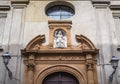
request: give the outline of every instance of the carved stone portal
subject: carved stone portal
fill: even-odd
[[[56,29],[52,28],[53,27],[57,25],[50,25],[51,28],[50,29],[52,33],[53,34],[49,37],[53,36],[51,40],[50,39],[50,44],[46,46],[43,46],[42,43],[45,42],[45,35],[40,35],[36,37],[32,40],[28,44],[25,49],[21,50],[22,55],[24,59],[24,68],[25,66],[24,75],[24,84],[42,84],[46,76],[47,78],[47,75],[57,72],[66,72],[71,74],[74,75],[79,82],[79,84],[98,84],[97,76],[96,61],[96,54],[98,54],[98,49],[96,49],[92,42],[86,37],[82,35],[76,35],[75,37],[78,44],[77,46],[71,45],[71,42],[68,41],[70,41],[69,34],[70,28],[68,28],[68,31],[67,30],[68,24],[64,22],[64,26],[63,24],[61,28],[59,23],[59,26],[58,24]],[[55,31],[57,34],[60,30],[60,34],[62,34],[65,38],[66,40],[64,41],[67,41],[62,43],[65,45],[60,44],[60,45],[55,44],[54,40],[57,38],[53,35],[55,35]],[[61,48],[56,48],[59,47]],[[67,26],[65,25],[67,24]]]

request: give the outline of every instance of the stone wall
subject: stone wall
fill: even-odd
[[[52,0],[44,0],[46,1],[40,0],[10,0],[0,0],[0,47],[1,51],[2,49],[4,50],[0,52],[0,66],[1,64],[0,73],[0,84],[23,84],[23,63],[20,50],[26,47],[30,40],[39,35],[45,34],[46,40],[46,42],[42,45],[48,45],[49,43],[49,33],[48,20],[55,20],[45,15],[45,8],[48,3],[52,2]],[[109,76],[112,72],[113,70],[109,62],[112,56],[114,55],[118,58],[120,59],[120,54],[119,50],[120,44],[120,15],[120,1],[116,0],[84,0],[67,0],[65,1],[69,2],[74,5],[75,9],[75,15],[67,20],[72,20],[71,37],[72,37],[71,41],[72,45],[76,45],[75,35],[77,34],[79,35],[81,34],[89,38],[100,51],[99,55],[97,57],[98,62],[97,66],[98,72],[98,78],[99,84],[110,84],[109,80]],[[13,80],[9,80],[8,75],[8,74],[2,61],[2,55],[5,51],[10,53],[12,57],[10,61],[8,66],[13,73]],[[114,74],[113,84],[120,84],[120,65],[117,70],[115,76]]]

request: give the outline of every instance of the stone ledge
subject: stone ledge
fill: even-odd
[[[10,10],[10,6],[8,5],[0,5],[0,10],[7,11],[5,10]]]
[[[117,50],[120,51],[120,46],[119,44]]]
[[[20,9],[18,8],[23,8],[27,6],[28,3],[29,5],[29,0],[11,0],[12,7],[16,8]]]
[[[28,4],[29,2],[29,0],[11,0],[11,4]]]
[[[92,3],[95,4],[110,4],[110,0],[92,0]]]
[[[114,12],[113,13],[113,17],[117,17],[115,18],[120,17],[120,13]]]
[[[109,0],[103,0],[105,1],[101,0],[92,0],[92,3],[94,7],[99,8],[105,8],[109,6],[110,2]]]
[[[110,9],[115,10],[120,10],[120,5],[110,5]]]

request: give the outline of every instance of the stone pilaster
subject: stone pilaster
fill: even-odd
[[[28,75],[27,84],[33,84],[34,82],[34,72],[35,64],[34,59],[34,55],[30,55],[28,61],[27,67]]]
[[[10,34],[10,38],[9,45],[13,44],[11,45],[13,46],[9,46],[9,49],[12,54],[18,54],[18,53],[22,46],[18,46],[21,45],[22,45],[24,28],[25,18],[26,7],[29,2],[28,0],[11,0],[12,10],[12,15],[13,13],[12,17],[13,15],[12,20],[11,29]],[[14,39],[15,38],[17,39]],[[15,45],[16,44],[18,45]]]
[[[117,58],[120,59],[119,54],[120,54],[119,50],[120,51],[120,5],[119,4],[120,4],[120,1],[115,1],[115,2],[114,1],[110,4],[110,8],[112,12],[112,15],[114,20],[115,28],[112,29],[115,29],[115,36],[117,40],[115,47],[114,47],[114,52],[116,53],[114,54]],[[120,80],[120,74],[119,74],[120,66],[118,66],[118,69],[116,70],[116,74],[114,75],[112,83],[119,84],[120,81],[119,80]],[[116,49],[118,49],[116,50]],[[119,65],[119,64],[118,64]],[[112,73],[112,72],[111,73]]]
[[[34,69],[35,65],[31,63],[30,63],[27,65],[28,69],[28,75],[27,84],[33,84],[34,82]]]
[[[97,32],[97,37],[100,37],[98,38],[97,39],[98,48],[100,49],[99,60],[99,64],[98,68],[101,70],[98,70],[99,72],[98,71],[99,75],[99,80],[100,84],[108,84],[108,80],[107,79],[109,75],[107,74],[105,74],[108,67],[106,64],[109,64],[109,60],[111,59],[111,53],[112,55],[111,50],[112,50],[111,46],[112,42],[110,38],[111,38],[111,32],[110,34],[111,29],[110,31],[109,18],[110,17],[109,8],[110,0],[103,0],[105,1],[101,0],[92,0],[93,6],[95,8],[96,20],[96,25],[98,33]]]
[[[88,82],[89,80],[88,84],[94,84],[93,73],[93,68],[92,64],[88,64],[87,66],[88,66],[87,70],[88,68]]]
[[[119,34],[120,30],[120,5],[117,5],[113,4],[115,5],[111,4],[110,7],[110,8],[112,11],[113,16],[115,24],[116,33],[117,39],[117,46],[118,44],[117,48],[118,52],[120,49],[120,37],[119,39],[120,35],[120,32]]]
[[[0,66],[3,68],[0,68],[0,74],[1,72],[0,77],[0,82],[1,84],[5,84],[6,83],[7,75],[7,70],[6,70],[4,65],[2,56],[4,49],[5,49],[3,45],[4,43],[3,39],[4,37],[5,30],[5,26],[9,24],[9,22],[8,24],[6,20],[7,18],[8,16],[9,18],[8,14],[10,10],[10,4],[6,4],[2,1],[0,1],[0,63],[1,61]],[[8,30],[10,29],[8,28],[7,28]],[[7,36],[6,40],[8,38]],[[8,32],[7,31],[7,33],[8,33]]]
[[[94,77],[93,72],[93,60],[92,55],[88,54],[86,55],[87,67],[87,74],[88,80],[88,84],[95,84],[94,82],[94,78],[93,75]]]
[[[1,23],[0,28],[0,49],[2,49],[2,44],[4,31],[5,23],[7,15],[7,13],[0,13],[0,25]]]

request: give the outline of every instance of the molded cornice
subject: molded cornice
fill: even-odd
[[[14,8],[22,8],[26,7],[29,2],[29,0],[11,0],[11,3]]]
[[[7,11],[5,10],[10,10],[10,6],[8,5],[0,5],[0,10]]]
[[[115,10],[120,10],[120,5],[110,5],[110,9]]]
[[[28,4],[29,2],[29,0],[11,0],[11,4]]]
[[[93,6],[97,8],[105,8],[109,6],[110,2],[110,0],[92,0]]]

